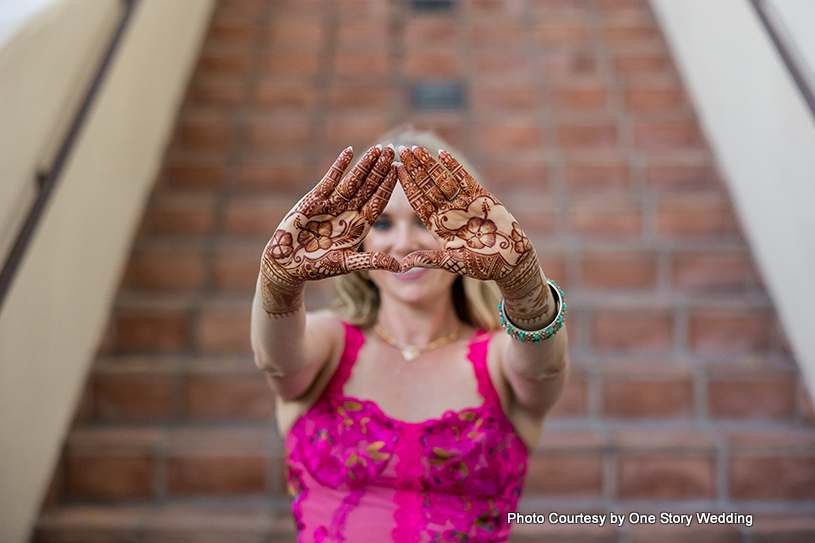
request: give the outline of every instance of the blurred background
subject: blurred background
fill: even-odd
[[[567,292],[573,375],[531,457],[521,512],[735,512],[755,514],[753,526],[527,526],[516,529],[513,542],[762,542],[815,540],[815,347],[812,329],[814,300],[815,102],[811,102],[812,34],[797,27],[815,19],[812,2],[619,0],[47,0],[0,3],[0,255],[6,261],[42,187],[54,187],[0,303],[0,540],[11,543],[294,542],[283,471],[284,446],[274,424],[274,398],[252,358],[249,342],[249,312],[262,250],[281,218],[320,178],[342,148],[353,144],[358,156],[390,128],[403,123],[438,132],[477,167],[483,184],[500,198],[534,241],[545,272]],[[310,310],[329,303],[333,285],[325,280],[307,289]],[[79,125],[73,124],[112,42],[117,44]]]

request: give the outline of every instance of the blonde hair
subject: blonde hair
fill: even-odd
[[[491,281],[482,281],[464,276],[458,276],[451,287],[454,306],[458,317],[463,322],[478,329],[491,330],[499,328],[497,306],[500,296],[497,286]],[[379,290],[369,278],[367,272],[355,272],[338,277],[335,281],[336,297],[331,309],[342,318],[352,324],[364,327],[371,326],[377,322],[380,301]],[[426,131],[417,131],[412,126],[406,125],[397,128],[383,136],[379,141],[383,146],[392,143],[397,150],[400,145],[410,148],[415,145],[424,147],[432,156],[437,156],[439,150],[443,148],[455,156],[468,172],[478,177],[471,165],[437,135]]]

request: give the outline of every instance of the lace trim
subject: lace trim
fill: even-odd
[[[332,541],[345,542],[346,540],[344,533],[347,518],[351,511],[355,509],[359,504],[362,497],[365,492],[364,489],[354,489],[344,498],[333,514],[330,530],[332,537]]]
[[[395,483],[397,490],[393,499],[398,505],[394,513],[395,526],[391,533],[394,543],[418,543],[420,531],[425,528],[424,516],[422,509],[424,500],[420,478],[424,473],[424,467],[422,463],[424,448],[421,442],[423,431],[421,427],[409,424],[403,426],[400,438],[397,443],[396,456],[398,460],[394,468],[397,478]]]
[[[342,389],[345,383],[350,377],[359,352],[365,340],[364,335],[360,329],[347,323],[343,322],[345,329],[345,343],[339,364],[324,391],[323,396],[327,393],[342,394]]]

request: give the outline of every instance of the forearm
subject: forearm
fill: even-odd
[[[303,301],[304,283],[293,282],[277,283],[261,271],[258,278],[252,310],[251,331],[252,345],[257,366],[273,376],[280,377],[295,372],[306,363],[305,343],[306,313]]]
[[[547,326],[553,319],[557,311],[554,299],[550,290],[534,249],[530,249],[518,262],[515,268],[505,277],[496,281],[502,295],[504,307],[507,315],[514,325],[523,330],[538,330]]]
[[[504,311],[512,326],[522,331],[533,331],[542,330],[552,324],[558,314],[559,305],[539,264],[535,250],[531,249],[520,261],[512,273],[502,280],[497,282],[503,298]],[[566,332],[562,327],[552,336],[534,343],[530,341],[521,342],[513,338],[508,344],[506,358],[514,370],[526,378],[538,380],[551,378],[562,373],[567,367]]]

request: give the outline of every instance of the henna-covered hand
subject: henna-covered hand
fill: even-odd
[[[400,148],[401,164],[396,164],[398,177],[412,207],[439,244],[442,251],[416,251],[406,256],[401,263],[402,272],[413,267],[437,268],[482,280],[495,280],[502,292],[507,312],[515,325],[534,327],[547,320],[550,315],[550,294],[533,247],[515,219],[498,199],[480,185],[451,154],[441,150],[438,162],[423,147]]]
[[[395,154],[391,147],[377,147],[370,148],[346,177],[342,178],[354,155],[350,147],[343,151],[317,186],[304,196],[285,217],[266,246],[261,263],[261,291],[264,310],[271,316],[283,316],[297,311],[302,305],[303,286],[305,282],[362,270],[383,269],[395,272],[399,270],[399,262],[386,253],[355,252],[385,207],[396,183],[396,172],[390,167]]]

